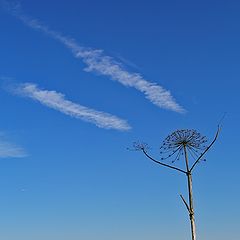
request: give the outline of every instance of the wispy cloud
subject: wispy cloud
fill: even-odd
[[[122,131],[126,131],[132,128],[130,126],[126,121],[119,118],[113,115],[103,112],[92,109],[70,101],[66,99],[64,95],[55,91],[44,90],[39,88],[36,84],[30,83],[15,85],[14,88],[12,87],[11,91],[16,94],[21,96],[30,98],[37,101],[46,106],[59,111],[65,114],[73,117],[79,119],[92,123],[101,128],[109,129],[113,129]]]
[[[103,50],[97,50],[80,46],[77,43],[74,39],[65,36],[60,33],[53,31],[48,27],[37,20],[27,16],[24,14],[19,4],[12,4],[8,1],[2,0],[5,9],[6,9],[13,15],[23,22],[24,24],[33,29],[38,30],[59,41],[66,47],[71,50],[75,57],[81,59],[86,65],[85,71],[90,72],[95,72],[102,75],[107,76],[112,80],[116,81],[120,83],[125,86],[132,87],[136,89],[144,94],[146,98],[159,107],[181,113],[185,112],[185,109],[180,105],[179,105],[169,91],[164,88],[156,83],[147,81],[138,73],[133,73],[126,70],[122,65],[122,64],[115,60],[111,57],[105,55]]]
[[[0,158],[19,158],[26,157],[27,155],[24,149],[6,140],[4,134],[0,133]]]

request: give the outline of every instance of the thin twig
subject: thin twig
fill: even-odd
[[[189,213],[191,213],[190,209],[186,201],[182,195],[180,193],[180,196],[184,203]]]
[[[206,148],[204,152],[199,156],[192,166],[189,171],[192,172],[192,171],[195,166],[204,155],[212,146],[217,139],[218,136],[221,129],[219,125],[218,124],[218,128],[214,138],[210,145]]]
[[[154,162],[166,167],[179,171],[185,174],[187,174],[187,172],[179,168],[166,164],[161,162],[157,160],[156,160],[149,155],[148,154],[144,149],[142,149],[143,153],[151,160],[154,161]]]

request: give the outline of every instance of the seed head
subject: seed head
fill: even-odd
[[[160,159],[163,160],[172,157],[173,155],[177,155],[176,156],[172,161],[173,164],[175,161],[180,159],[180,158],[183,154],[184,146],[186,149],[190,154],[193,158],[197,158],[206,147],[207,138],[195,130],[189,129],[181,129],[175,131],[166,137],[161,147],[160,148],[160,153],[163,157]]]

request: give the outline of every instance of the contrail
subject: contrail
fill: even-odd
[[[66,99],[64,95],[55,91],[44,90],[39,88],[36,84],[30,83],[24,83],[26,84],[21,84],[11,87],[11,91],[16,94],[21,96],[30,98],[37,101],[46,106],[59,111],[63,113],[72,117],[86,121],[92,123],[101,128],[109,129],[113,129],[122,131],[126,131],[132,129],[126,121],[121,119],[113,115],[86,107]]]
[[[52,30],[47,26],[41,23],[36,19],[29,17],[23,13],[20,4],[14,4],[4,0],[2,0],[2,6],[10,13],[23,22],[26,26],[44,33],[50,37],[53,38],[61,43],[66,47],[71,50],[75,57],[81,59],[86,65],[85,71],[91,72],[95,72],[102,75],[107,76],[112,80],[116,81],[120,83],[125,86],[132,87],[143,93],[147,99],[151,101],[154,104],[161,108],[171,110],[180,113],[186,112],[184,108],[176,102],[176,101],[169,91],[164,88],[156,83],[147,81],[143,78],[141,74],[137,73],[133,73],[126,70],[124,68],[119,62],[115,61],[112,57],[104,55],[104,51],[79,46],[77,42],[73,39],[65,36],[57,32]]]
[[[5,134],[4,134],[0,132],[0,158],[20,158],[28,156],[23,148],[16,145],[10,142],[5,139]]]

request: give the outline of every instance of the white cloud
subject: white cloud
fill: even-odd
[[[109,56],[105,56],[101,50],[92,50],[88,56],[82,57],[84,61],[88,67],[84,70],[91,72],[94,71],[103,75],[109,76],[111,79],[119,82],[124,85],[129,87],[133,87],[141,92],[145,94],[146,98],[159,107],[182,113],[185,111],[174,99],[169,91],[168,91],[159,85],[155,83],[150,82],[144,79],[140,74],[136,73],[132,73],[125,70],[123,68],[119,63],[115,61]]]
[[[2,134],[0,134],[0,158],[17,158],[26,157],[27,155],[24,149],[4,139]]]
[[[5,9],[6,9],[20,20],[26,25],[33,29],[38,30],[59,41],[60,42],[73,52],[74,56],[81,59],[88,66],[84,69],[89,72],[95,72],[99,74],[107,76],[111,79],[120,83],[125,86],[132,87],[136,89],[144,94],[146,98],[159,107],[181,113],[185,112],[184,108],[178,104],[169,91],[165,89],[161,86],[156,83],[147,81],[138,73],[133,73],[128,71],[124,69],[122,65],[111,57],[104,55],[103,50],[95,50],[90,48],[86,48],[78,45],[76,41],[57,32],[51,30],[46,26],[35,19],[31,18],[27,16],[23,13],[19,4],[11,5],[8,1],[4,1]]]
[[[101,128],[110,129],[114,129],[124,131],[131,129],[127,121],[121,119],[113,115],[103,112],[92,109],[67,100],[63,94],[53,91],[43,90],[37,87],[37,85],[30,83],[21,84],[16,86],[12,91],[16,94],[33,99],[39,102],[44,105],[61,112],[65,114],[73,117],[79,119],[92,123]]]

